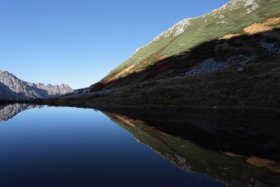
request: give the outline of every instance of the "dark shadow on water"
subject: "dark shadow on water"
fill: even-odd
[[[144,121],[151,126],[156,128],[164,132],[187,139],[203,147],[217,151],[231,151],[245,155],[256,155],[270,159],[280,161],[280,111],[273,111],[245,109],[185,109],[180,110],[163,110],[151,109],[150,111],[138,109],[130,109],[118,111],[107,111],[126,115],[133,119],[138,119]]]
[[[163,157],[171,162],[183,170],[197,172],[211,176],[231,186],[276,186],[280,184],[279,145],[280,141],[279,137],[280,129],[279,125],[280,117],[279,113],[260,113],[257,111],[242,111],[232,113],[233,111],[191,111],[178,112],[162,111],[158,113],[154,110],[153,112],[133,111],[126,111],[121,114],[114,112],[104,112],[110,119],[131,133],[142,143],[148,146]]]
[[[132,134],[137,140],[150,148],[162,157],[186,172],[197,172],[214,178],[230,186],[280,186],[280,128],[279,124],[280,120],[280,113],[276,111],[245,110],[223,109],[195,109],[173,110],[164,110],[150,109],[152,110],[128,109],[130,110],[113,111],[108,110],[102,112],[107,116],[115,123]],[[0,106],[0,120],[4,121],[10,119],[22,111],[39,106],[24,104]]]

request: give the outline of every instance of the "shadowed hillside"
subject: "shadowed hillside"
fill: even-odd
[[[158,67],[153,74],[159,74],[173,68],[174,64],[165,65],[157,65],[165,58],[168,62],[170,57],[184,53],[189,52],[197,46],[203,44],[216,40],[220,38],[228,39],[234,36],[238,36],[246,34],[255,34],[259,32],[269,31],[274,28],[279,28],[280,20],[280,14],[279,10],[280,4],[280,0],[232,0],[220,8],[215,10],[210,13],[194,18],[188,18],[179,22],[159,35],[144,47],[140,48],[125,62],[112,71],[99,82],[101,84],[107,85],[131,75],[141,72],[147,69],[151,66],[156,65]],[[205,59],[196,58],[188,62],[187,67],[189,67],[200,62]],[[213,52],[210,56],[206,56],[207,59],[214,55]],[[199,53],[204,54],[203,50]],[[208,52],[210,52],[208,47]]]
[[[246,107],[269,108],[276,108],[280,106],[280,54],[279,50],[280,35],[279,28],[274,30],[248,35],[247,34],[227,39],[219,39],[207,42],[197,46],[188,52],[165,59],[143,71],[129,75],[121,79],[112,82],[106,85],[98,83],[91,88],[91,92],[81,94],[64,96],[46,102],[55,104],[97,107],[117,108],[152,107],[186,107],[190,106],[195,107]]]
[[[106,83],[98,83],[92,86],[91,90],[92,92],[101,90],[108,89],[130,85],[141,82],[179,76],[184,77],[196,77],[208,74],[212,74],[222,72],[242,72],[246,70],[246,65],[251,64],[256,64],[264,62],[269,62],[278,61],[280,57],[280,29],[275,29],[270,31],[257,33],[251,35],[247,34],[241,35],[226,39],[218,39],[206,42],[195,47],[188,51],[159,61],[155,64],[149,66],[145,69],[141,71],[132,73],[110,82]],[[279,19],[279,25],[280,23],[280,17]]]
[[[270,108],[277,109],[280,105],[280,30],[280,0],[232,0],[222,7],[202,16],[190,19],[184,19],[162,33],[145,46],[137,50],[133,56],[115,69],[100,81],[88,88],[50,100],[40,102],[61,105],[68,105],[106,108],[140,108],[159,107],[163,108],[176,107],[241,107]]]

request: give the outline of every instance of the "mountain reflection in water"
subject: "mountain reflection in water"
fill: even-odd
[[[108,117],[116,124],[130,133],[141,143],[147,146],[163,158],[169,161],[182,170],[189,172],[194,172],[209,176],[229,186],[276,186],[280,185],[280,151],[279,147],[280,143],[280,129],[279,125],[280,117],[279,112],[243,111],[234,111],[229,110],[219,111],[198,110],[178,111],[150,111],[129,110],[116,113],[115,111],[102,111]],[[6,121],[23,111],[34,108],[40,108],[41,106],[22,104],[0,106],[0,121]]]
[[[138,141],[150,147],[151,149],[183,170],[197,172],[213,177],[231,186],[278,186],[280,183],[280,167],[279,160],[273,161],[269,158],[276,158],[279,153],[279,127],[277,122],[280,115],[271,113],[267,116],[264,114],[259,115],[255,112],[249,114],[242,113],[230,115],[225,111],[225,116],[215,114],[216,111],[208,113],[192,113],[190,112],[184,116],[180,112],[176,114],[168,112],[157,113],[144,113],[126,112],[134,116],[134,119],[125,115],[108,112],[104,112],[110,119],[128,131],[136,137]],[[222,118],[228,116],[230,121],[223,121]],[[253,156],[254,153],[259,153],[260,156]],[[235,153],[231,150],[240,152]],[[236,118],[241,116],[242,119]],[[141,119],[146,119],[146,121],[140,120]],[[169,117],[173,115],[173,119]]]
[[[24,111],[27,110],[35,108],[39,108],[43,107],[38,105],[22,104],[10,104],[8,105],[0,105],[0,122],[3,121],[7,121],[14,117],[15,116],[19,113]]]

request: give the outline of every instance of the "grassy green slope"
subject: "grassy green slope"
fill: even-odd
[[[263,22],[268,18],[280,16],[279,6],[280,8],[280,0],[254,0],[253,2],[259,6],[254,10],[251,5],[246,5],[246,0],[235,0],[208,14],[196,18],[190,19],[190,25],[185,29],[184,33],[174,38],[174,32],[165,37],[161,36],[156,40],[154,40],[146,46],[137,51],[134,55],[107,75],[102,81],[106,83],[128,75],[132,73],[141,71],[158,62],[160,59],[172,56],[187,51],[200,44],[211,40],[220,38],[227,34],[234,33],[242,33],[244,28],[254,23]],[[124,69],[131,67],[129,70],[121,73]]]

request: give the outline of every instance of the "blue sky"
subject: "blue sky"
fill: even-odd
[[[88,86],[96,82],[106,75],[108,72],[131,56],[135,52],[136,48],[143,46],[161,32],[165,30],[177,22],[188,17],[195,17],[208,12],[225,4],[228,0],[0,0],[0,69],[9,71],[24,80],[31,82],[38,82],[55,84],[66,83],[75,88],[80,88]]]

